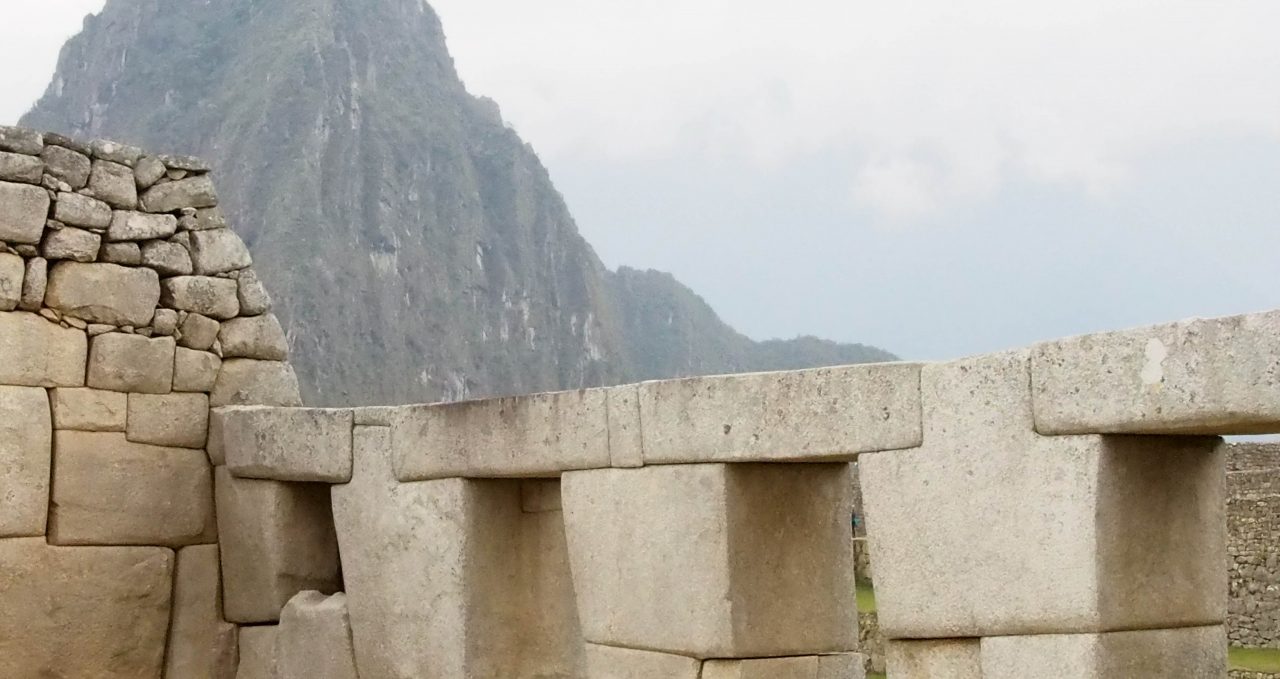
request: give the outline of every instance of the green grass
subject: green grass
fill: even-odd
[[[1229,663],[1232,669],[1260,672],[1280,672],[1280,649],[1251,649],[1231,647],[1229,651]]]
[[[868,672],[866,675],[867,679],[886,679],[886,674],[882,673],[872,672]]]
[[[874,590],[870,584],[858,582],[856,592],[857,608],[859,613],[872,613],[877,610]]]

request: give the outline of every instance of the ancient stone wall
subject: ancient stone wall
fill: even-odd
[[[1280,539],[1280,444],[1235,444],[1228,447],[1228,535],[1229,575],[1228,634],[1233,645],[1260,648],[1280,648]]]

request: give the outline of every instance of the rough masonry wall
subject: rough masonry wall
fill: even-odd
[[[1228,533],[1229,570],[1228,635],[1233,646],[1280,648],[1280,543],[1276,540],[1280,526],[1280,444],[1237,444],[1228,447]]]

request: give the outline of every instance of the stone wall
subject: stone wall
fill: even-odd
[[[1280,444],[1234,444],[1228,448],[1228,540],[1229,571],[1228,632],[1232,644],[1245,647],[1280,648],[1280,542],[1277,538],[1280,533]]]

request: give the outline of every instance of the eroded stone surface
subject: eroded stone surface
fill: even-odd
[[[21,386],[58,387],[84,386],[85,382],[88,341],[84,332],[70,328],[63,328],[32,313],[13,312],[0,314],[0,357],[0,384]]]
[[[180,276],[163,280],[161,287],[160,301],[166,307],[202,315],[221,320],[233,319],[239,312],[238,299],[238,288],[236,280],[202,276]]]
[[[178,347],[176,348],[173,381],[173,391],[186,392],[210,392],[214,386],[223,360],[211,353]]]
[[[288,359],[288,346],[284,331],[274,314],[265,314],[256,316],[236,318],[222,323],[219,336],[224,358],[247,358],[265,360],[282,361]]]
[[[228,469],[237,477],[272,479],[284,481],[346,483],[352,478],[352,412],[348,410],[334,410],[266,407],[220,408],[214,416],[221,419],[222,447]]]
[[[156,213],[172,212],[184,208],[203,208],[217,206],[217,197],[212,181],[207,174],[153,186],[142,195],[142,205],[146,211]]]
[[[125,165],[105,160],[93,160],[89,181],[89,187],[96,197],[116,208],[127,210],[131,210],[137,207],[138,201],[137,189],[132,169]]]
[[[213,230],[192,231],[190,235],[192,261],[197,274],[209,275],[238,270],[251,266],[252,259],[248,250],[238,235],[230,229],[217,229]]]
[[[118,333],[108,333],[93,338],[89,354],[87,382],[90,387],[115,391],[151,394],[166,394],[171,391],[174,365],[175,341],[170,337],[154,338]]]
[[[35,244],[40,242],[49,211],[50,199],[45,189],[32,185],[0,181],[0,240],[12,243]]]
[[[0,509],[0,538],[20,536],[41,536],[45,532],[49,499],[49,484],[52,455],[52,426],[49,401],[45,390],[40,388],[0,386]]]
[[[245,405],[302,406],[297,377],[289,363],[246,359],[227,359],[222,364],[211,397],[211,406]]]
[[[45,303],[49,307],[89,322],[140,327],[150,324],[160,297],[160,279],[153,270],[101,263],[59,262],[52,267],[49,274]]]
[[[26,267],[22,258],[10,253],[0,252],[0,312],[11,311],[17,308],[22,301],[25,271]]]
[[[154,239],[166,238],[173,235],[177,229],[177,219],[171,215],[156,215],[139,212],[121,211],[116,211],[110,224],[106,235],[108,240],[113,242],[126,241],[140,241]]]

